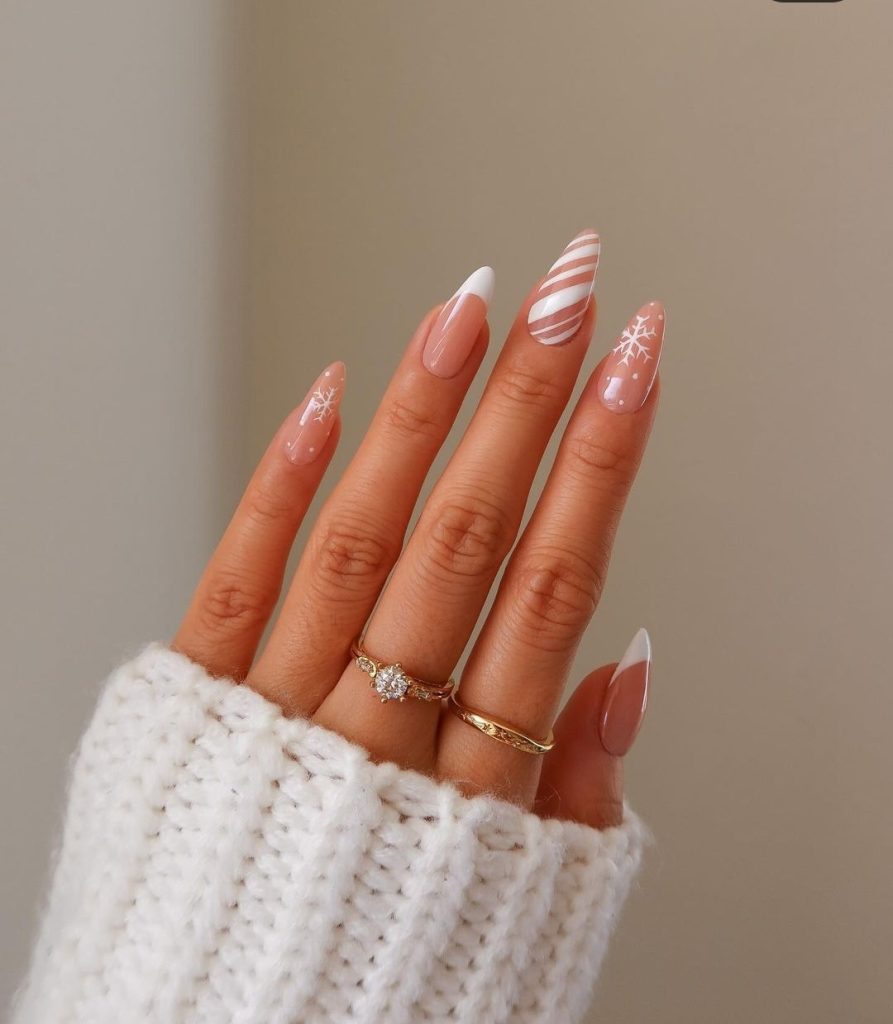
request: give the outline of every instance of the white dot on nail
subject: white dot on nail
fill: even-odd
[[[313,453],[315,450],[315,448],[311,446],[308,450],[309,450],[310,453]]]
[[[659,314],[658,317],[658,319],[662,321],[664,318],[663,314]]]
[[[636,380],[639,378],[639,374],[637,373],[635,373],[632,375],[634,380]]]
[[[619,401],[619,405],[621,405],[621,406],[625,404],[623,399],[620,399]]]
[[[324,375],[327,377],[330,376],[330,372],[331,371],[327,370]]]

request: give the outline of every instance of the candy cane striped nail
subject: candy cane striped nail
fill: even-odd
[[[601,250],[599,234],[588,229],[579,234],[568,244],[559,258],[552,266],[539,288],[528,315],[528,330],[537,341],[547,345],[555,345],[567,341],[577,332],[590,302]]]

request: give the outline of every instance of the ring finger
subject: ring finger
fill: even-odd
[[[616,528],[646,444],[656,407],[656,393],[651,394],[664,335],[665,315],[662,304],[653,301],[640,309],[584,391],[569,424],[543,495],[506,571],[496,601],[466,666],[459,697],[460,704],[542,742],[549,733],[577,648],[601,594]],[[529,805],[535,795],[541,767],[540,759],[497,740],[451,714],[444,716],[439,740],[438,773],[459,780],[471,791],[487,791]]]
[[[437,682],[446,680],[462,653],[499,568],[515,540],[533,478],[550,437],[572,391],[592,332],[595,312],[591,297],[600,249],[596,232],[585,231],[572,240],[521,309],[467,432],[428,501],[367,629],[364,646],[371,656],[384,661],[399,660],[411,675]],[[374,756],[419,768],[431,767],[439,703],[409,700],[398,709],[383,706],[369,697],[369,679],[352,663],[315,717],[370,750]]]

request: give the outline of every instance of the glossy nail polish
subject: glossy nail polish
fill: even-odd
[[[295,413],[285,429],[285,452],[290,461],[299,465],[309,464],[316,459],[328,440],[344,393],[346,369],[342,362],[336,362],[327,367],[319,376],[301,407]]]
[[[599,235],[595,231],[588,229],[575,236],[552,266],[538,290],[528,316],[528,330],[535,339],[545,345],[556,345],[569,340],[576,334],[590,303],[599,261],[601,248]]]
[[[480,330],[484,323],[493,292],[495,277],[493,270],[485,266],[475,271],[460,287],[439,313],[426,341],[422,355],[422,361],[427,370],[438,377],[451,378],[460,372],[472,350]]]
[[[597,387],[599,398],[604,406],[616,413],[631,413],[637,411],[645,402],[656,378],[666,328],[666,314],[663,304],[653,300],[641,308],[632,318],[615,344],[602,369]]]
[[[622,757],[628,752],[641,726],[647,706],[651,666],[651,643],[647,631],[643,628],[637,632],[616,668],[605,693],[599,725],[599,731],[603,747],[612,755]]]

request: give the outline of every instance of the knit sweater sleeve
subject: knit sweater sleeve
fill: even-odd
[[[30,972],[17,1000],[16,1024],[187,1022],[191,1024],[425,1024],[431,1022],[571,1024],[583,1015],[612,929],[639,862],[646,832],[631,812],[622,826],[602,831],[536,816],[494,798],[465,798],[451,786],[391,764],[373,764],[362,749],[306,720],[290,719],[249,688],[209,677],[201,668],[166,648],[154,645],[111,675],[75,759],[63,840]]]

